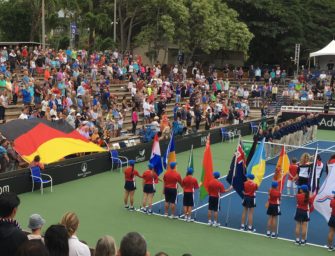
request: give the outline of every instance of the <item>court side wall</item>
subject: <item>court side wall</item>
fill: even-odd
[[[47,166],[43,172],[52,176],[54,185],[74,180],[82,179],[93,175],[112,170],[112,163],[108,152],[97,153],[65,160]],[[31,191],[32,187],[32,183],[30,175],[30,171],[28,168],[6,173],[0,175],[0,194],[6,192],[14,192],[18,194]],[[176,136],[175,141],[176,153],[178,153],[190,150],[192,144],[194,148],[204,147],[206,143],[206,139],[209,133],[210,135],[212,144],[222,142],[221,128],[211,130],[183,136]],[[152,142],[148,143],[142,143],[133,147],[126,148],[118,150],[119,155],[125,156],[129,159],[133,159],[137,162],[149,161],[151,153]],[[228,131],[233,132],[238,136],[237,134],[244,136],[251,133],[250,122],[246,122],[242,124],[232,125],[224,128]],[[169,142],[169,140],[161,140],[160,144],[162,155],[165,152]],[[267,121],[268,124],[273,124],[273,118],[269,118]],[[262,120],[259,119],[252,121],[257,124]],[[117,167],[114,165],[114,171],[118,171]],[[35,189],[39,189],[39,184],[36,188]]]

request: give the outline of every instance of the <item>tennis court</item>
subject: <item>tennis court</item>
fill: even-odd
[[[197,224],[200,223],[207,223],[206,215],[207,209],[206,201],[198,203],[197,207],[203,207],[196,211],[197,223],[187,223],[183,221],[167,219],[156,215],[151,216],[140,213],[127,211],[123,207],[123,192],[124,178],[122,173],[106,171],[107,172],[54,186],[54,192],[50,193],[47,189],[42,197],[39,190],[19,195],[21,200],[21,204],[18,210],[17,219],[23,229],[27,229],[28,219],[31,214],[40,213],[46,221],[44,232],[48,226],[59,222],[63,214],[67,211],[73,211],[78,214],[80,221],[78,232],[78,237],[87,242],[89,246],[94,247],[99,237],[107,234],[113,236],[119,244],[123,235],[131,231],[137,231],[144,235],[148,242],[148,248],[152,255],[160,251],[164,251],[173,256],[178,256],[188,252],[193,256],[204,255],[236,255],[248,252],[249,256],[258,256],[271,252],[271,256],[296,255],[310,256],[315,255],[329,255],[326,249],[313,246],[300,247],[289,242],[278,239],[268,239],[258,235],[254,235],[246,232],[234,231],[239,227],[242,207],[240,198],[234,193],[225,197],[221,201],[220,221],[224,228],[215,228]],[[229,168],[233,152],[236,148],[237,141],[233,142],[226,142],[211,145],[213,155],[214,169],[220,171],[222,175],[226,174]],[[293,238],[294,227],[293,216],[295,208],[294,200],[284,197],[282,204],[291,209],[282,209],[279,232],[281,237]],[[313,237],[313,233],[320,235],[318,244],[325,244],[328,229],[326,222],[315,211],[311,217],[312,228],[319,231],[309,234],[309,243],[318,239]],[[257,233],[264,234],[266,222],[264,207],[266,196],[259,193],[257,200],[257,208],[254,216]],[[199,181],[201,174],[201,165],[204,148],[194,149],[195,175]],[[189,152],[184,152],[177,155],[178,169],[183,177],[186,170]],[[135,207],[139,208],[142,198],[142,192],[140,180],[136,180],[138,188],[135,194]],[[319,140],[326,140],[334,137],[335,132],[327,131],[318,131]],[[154,200],[159,202],[163,199],[162,190],[162,183],[159,182]],[[136,164],[136,168],[141,174],[147,169],[147,162]],[[271,178],[263,181],[260,191],[267,191]],[[230,197],[231,207],[227,227],[224,226],[227,214],[227,207]],[[331,143],[322,145],[322,148],[331,147],[335,144]],[[160,202],[155,207],[155,211],[159,214]],[[250,140],[252,136],[245,136],[243,140]],[[266,176],[273,173],[268,168]],[[276,163],[276,158],[272,161]]]
[[[271,184],[278,159],[277,156],[266,161],[266,172],[262,183],[256,195],[256,202],[257,206],[254,213],[254,226],[257,234],[265,235],[266,232],[267,218],[265,205],[268,199],[268,191],[271,187]],[[242,200],[235,191],[232,191],[220,197],[220,206],[219,217],[220,227],[239,230],[241,224],[242,204]],[[295,223],[294,218],[296,207],[296,200],[294,196],[286,194],[286,186],[283,191],[283,195],[281,203],[281,210],[282,214],[279,221],[278,234],[279,238],[291,240],[295,240]],[[315,149],[318,148],[318,152],[324,162],[328,160],[331,154],[334,154],[335,148],[335,142],[329,141],[317,141],[303,145],[308,148],[301,148],[293,149],[287,153],[290,159],[294,157],[299,160],[301,155],[306,152],[311,155],[315,155]],[[325,220],[317,211],[313,211],[309,225],[308,236],[307,240],[309,244],[323,246],[327,238],[327,234],[328,226]],[[193,212],[193,218],[196,223],[207,225],[208,197],[202,201],[199,200],[199,194],[196,190],[195,199],[195,206]],[[179,192],[177,202],[177,213],[183,221],[182,202],[183,194]],[[154,204],[154,212],[159,215],[162,215],[164,210],[163,206],[165,202],[161,201]],[[220,178],[226,189],[230,186],[226,181],[225,176]],[[326,174],[322,175],[321,184],[323,180]]]

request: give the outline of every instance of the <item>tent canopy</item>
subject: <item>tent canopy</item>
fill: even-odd
[[[332,40],[329,44],[322,49],[318,51],[311,53],[310,52],[310,57],[324,56],[335,55],[335,40]]]

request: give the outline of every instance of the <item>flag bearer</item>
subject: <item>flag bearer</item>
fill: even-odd
[[[135,176],[141,177],[137,170],[134,169],[135,161],[133,160],[129,160],[129,165],[131,165],[124,170],[125,183],[124,187],[125,191],[124,196],[124,204],[125,209],[130,209],[128,210],[132,211],[135,209],[134,206],[134,195],[136,188],[135,180]],[[130,208],[128,204],[128,203],[128,199],[130,199]]]
[[[193,174],[193,168],[189,167],[187,170],[187,174],[185,178],[184,178],[182,182],[182,186],[184,191],[183,202],[185,221],[189,222],[191,221],[192,207],[194,207],[194,191],[200,187],[196,178],[192,176]]]
[[[269,192],[267,215],[269,216],[268,221],[267,227],[267,231],[266,235],[272,238],[276,238],[277,236],[276,231],[277,233],[277,221],[278,215],[281,215],[280,208],[280,203],[281,193],[278,189],[278,184],[277,180],[272,182],[272,187]]]
[[[298,193],[296,196],[297,203],[297,207],[295,216],[296,226],[295,233],[296,237],[295,244],[304,246],[306,244],[307,228],[307,224],[310,220],[309,215],[311,211],[311,207],[313,207],[313,197],[310,197],[308,185],[302,185],[298,187]]]
[[[208,225],[216,227],[220,226],[220,224],[218,221],[218,214],[220,203],[220,195],[227,192],[231,191],[233,187],[231,185],[226,191],[223,184],[218,180],[220,177],[220,173],[218,172],[214,172],[213,174],[214,178],[209,182],[208,187],[209,200],[208,205]],[[212,212],[214,216],[214,220],[212,222]]]
[[[244,182],[244,198],[242,204],[244,208],[243,209],[241,221],[241,230],[246,230],[251,232],[255,232],[256,231],[253,226],[253,217],[254,209],[256,206],[256,190],[258,189],[258,185],[255,183],[253,181],[255,177],[253,174],[247,174],[247,181]],[[248,223],[246,223],[246,215],[248,215]]]
[[[154,193],[156,192],[155,188],[155,184],[157,184],[159,179],[158,176],[154,170],[154,167],[152,163],[149,163],[148,166],[148,170],[147,170],[142,174],[143,182],[143,199],[142,204],[141,211],[145,213],[152,214],[152,204]],[[148,207],[147,209],[147,205],[148,203]]]
[[[287,184],[287,194],[290,195],[291,191],[291,187],[293,190],[293,195],[297,194],[296,193],[296,189],[297,187],[296,183],[298,179],[297,171],[298,169],[297,159],[296,158],[292,158],[291,163],[289,167],[288,179]]]
[[[169,217],[168,216],[169,207],[171,210],[171,214],[170,219],[178,218],[178,216],[175,216],[175,211],[177,198],[177,194],[178,182],[181,186],[182,180],[180,175],[176,168],[177,163],[175,162],[171,162],[170,165],[170,169],[165,173],[163,178],[164,184],[165,206],[164,204],[165,211],[164,213],[165,217]]]

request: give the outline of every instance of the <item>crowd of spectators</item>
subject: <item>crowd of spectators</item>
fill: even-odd
[[[43,118],[53,121],[60,120],[65,120],[85,137],[101,145],[112,138],[120,136],[124,130],[124,124],[132,123],[131,133],[136,134],[147,127],[142,124],[153,124],[155,132],[160,132],[165,136],[176,126],[179,134],[200,130],[200,123],[205,124],[205,129],[210,129],[213,125],[228,122],[242,122],[249,112],[248,100],[249,92],[241,86],[237,88],[230,85],[230,80],[217,77],[217,73],[214,69],[207,76],[197,74],[201,72],[195,66],[196,72],[195,78],[187,79],[187,69],[179,65],[162,68],[159,63],[151,66],[143,64],[140,55],[133,55],[129,52],[122,54],[116,50],[90,53],[84,50],[67,49],[58,51],[51,49],[43,50],[37,46],[32,49],[16,47],[10,50],[5,47],[0,51],[1,72],[0,77],[0,120],[5,121],[6,109],[9,104],[16,104],[21,97],[24,107],[18,119]],[[111,83],[123,84],[120,90],[121,94],[111,90]],[[175,103],[173,110],[173,118],[169,113],[167,104]]]
[[[61,219],[59,224],[50,225],[43,235],[41,230],[46,223],[40,214],[32,214],[29,219],[27,227],[30,229],[23,232],[15,218],[20,202],[19,198],[15,193],[7,192],[0,195],[0,251],[2,256],[92,256],[146,256],[150,255],[148,251],[146,240],[142,235],[136,232],[130,232],[125,235],[118,246],[113,237],[106,235],[98,239],[95,249],[90,249],[86,243],[78,239],[77,232],[79,225],[79,217],[73,212],[66,212]],[[157,252],[156,256],[169,256],[163,252]],[[189,254],[183,254],[185,255],[192,256]]]
[[[143,142],[150,141],[157,132],[163,138],[169,137],[171,133],[178,134],[187,134],[203,129],[208,130],[217,126],[241,123],[249,116],[251,101],[254,108],[261,108],[264,115],[267,102],[277,101],[277,96],[280,92],[280,85],[286,84],[287,72],[278,66],[270,69],[250,66],[248,70],[238,67],[225,66],[221,73],[212,65],[206,73],[199,63],[195,63],[190,71],[182,65],[164,66],[159,63],[152,65],[145,65],[140,55],[134,55],[130,52],[121,53],[117,49],[108,51],[90,53],[85,50],[68,49],[64,50],[42,49],[39,45],[32,48],[18,46],[11,49],[4,47],[0,50],[0,119],[5,123],[6,109],[11,104],[18,104],[18,99],[22,98],[23,108],[18,119],[42,118],[52,121],[60,120],[68,123],[84,137],[101,146],[110,145],[114,138],[127,134],[140,135]],[[301,75],[282,92],[283,96],[287,95],[304,100],[312,98],[311,93],[318,98],[330,98],[329,93],[334,91],[327,77],[321,74],[314,84],[310,86],[312,79],[307,75]],[[4,150],[13,148],[10,142],[6,142]],[[16,160],[11,164],[15,167]],[[14,150],[13,155],[15,160],[16,155]]]
[[[282,95],[288,97],[291,99],[296,101],[300,101],[309,102],[311,105],[313,100],[329,101],[333,102],[335,99],[335,95],[334,82],[335,74],[328,74],[324,71],[320,73],[317,72],[313,73],[306,71],[302,71],[300,75],[289,83],[287,88],[283,91]]]

